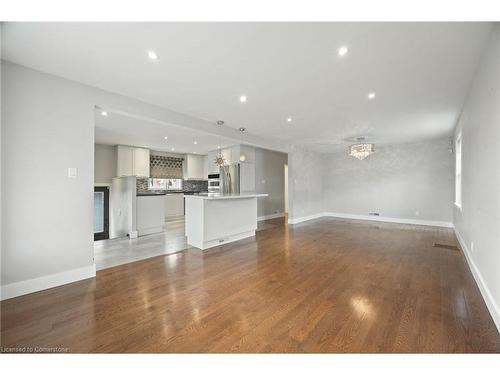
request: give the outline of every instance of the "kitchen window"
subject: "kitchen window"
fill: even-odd
[[[173,179],[153,178],[149,178],[148,181],[148,190],[182,190],[182,179]]]

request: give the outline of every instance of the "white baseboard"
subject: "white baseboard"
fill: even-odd
[[[291,217],[288,221],[289,224],[297,224],[306,221],[316,219],[323,217],[333,217],[350,219],[359,220],[363,220],[385,222],[394,223],[409,224],[420,225],[433,226],[453,228],[453,223],[449,222],[440,221],[418,220],[413,219],[397,218],[386,217],[366,215],[350,214],[330,212],[324,212],[308,216],[292,219]]]
[[[188,244],[201,250],[206,250],[218,246],[230,243],[241,240],[246,238],[255,236],[255,230],[250,230],[241,233],[228,236],[222,239],[217,239],[201,242],[203,243],[190,243],[188,240]]]
[[[306,221],[320,218],[326,215],[323,213],[317,213],[319,214],[315,214],[307,216],[296,218],[289,218],[288,221],[289,224],[297,224]]]
[[[159,233],[161,233],[165,231],[164,226],[157,226],[159,227],[154,227],[139,229],[137,231],[137,235],[136,237],[132,237],[133,235],[132,233],[129,237],[130,239],[135,238],[137,238],[137,236],[142,236]]]
[[[455,233],[458,240],[462,249],[469,267],[478,286],[480,290],[482,296],[499,333],[500,333],[500,308],[496,303],[490,291],[479,270],[475,264],[471,255],[469,248],[465,242],[459,231],[455,227]]]
[[[285,213],[276,213],[274,214],[266,215],[258,217],[257,221],[261,221],[273,219],[283,217],[285,216]]]
[[[438,221],[422,220],[401,218],[397,218],[378,216],[367,215],[349,214],[330,212],[325,212],[323,216],[332,217],[345,218],[349,219],[362,220],[376,221],[394,223],[420,225],[433,226],[453,228],[453,222]]]
[[[1,286],[1,293],[0,300],[4,300],[27,294],[78,281],[90,278],[95,277],[96,273],[96,267],[94,263],[93,265],[49,275],[33,279],[22,281]]]

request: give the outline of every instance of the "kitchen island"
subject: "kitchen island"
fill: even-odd
[[[197,195],[185,196],[185,220],[187,241],[189,245],[196,247],[203,250],[222,244],[227,243],[254,236],[257,228],[257,199],[260,197],[265,197],[269,194],[246,193],[225,195],[208,193]]]

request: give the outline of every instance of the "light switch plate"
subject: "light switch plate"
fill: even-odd
[[[68,169],[68,178],[73,178],[73,179],[77,177],[77,168],[71,167],[69,168]]]

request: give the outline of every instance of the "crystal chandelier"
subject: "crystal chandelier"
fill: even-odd
[[[349,149],[349,155],[356,158],[360,160],[364,159],[373,153],[374,153],[374,144],[372,143],[357,143],[359,144],[354,144],[350,146],[349,145],[348,151]],[[363,141],[365,137],[360,137],[356,139],[359,141]]]

